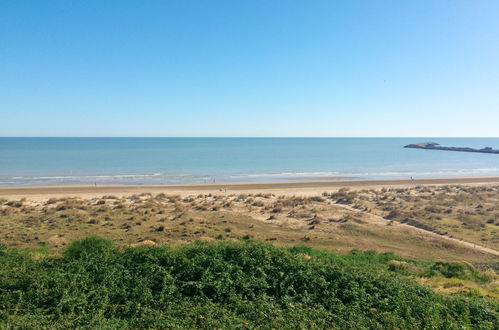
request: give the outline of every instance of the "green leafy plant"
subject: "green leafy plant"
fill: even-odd
[[[149,246],[118,248],[108,241],[97,237],[90,237],[70,244],[61,257],[32,258],[29,251],[4,248],[0,254],[0,328],[261,328],[348,328],[352,329],[381,328],[430,328],[451,329],[474,328],[493,329],[499,322],[499,307],[496,303],[475,297],[446,297],[436,294],[414,282],[388,270],[389,261],[401,258],[391,254],[378,254],[372,251],[338,255],[305,247],[286,249],[252,241],[203,243],[199,242],[181,247]]]

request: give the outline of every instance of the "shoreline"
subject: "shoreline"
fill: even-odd
[[[181,196],[212,193],[213,194],[256,193],[270,193],[282,195],[316,195],[328,191],[336,191],[342,188],[361,189],[376,188],[405,187],[423,185],[438,185],[459,184],[472,185],[499,184],[499,176],[484,176],[480,177],[426,178],[408,179],[350,180],[317,180],[313,177],[306,180],[297,180],[282,182],[265,182],[213,183],[178,185],[103,185],[99,186],[89,185],[57,185],[35,186],[18,186],[0,187],[0,198],[9,199],[16,199],[25,198],[35,200],[42,200],[50,198],[69,197],[83,197],[90,198],[111,195],[122,196],[141,193],[163,193]]]

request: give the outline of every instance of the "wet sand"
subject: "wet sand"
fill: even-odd
[[[70,197],[83,197],[87,198],[111,195],[119,197],[127,195],[145,193],[158,193],[173,194],[182,196],[200,194],[265,193],[270,193],[282,195],[301,195],[305,196],[316,195],[326,192],[336,191],[341,188],[362,189],[366,188],[399,187],[405,187],[423,185],[465,184],[470,185],[499,184],[499,177],[460,177],[458,178],[423,178],[413,179],[359,180],[307,180],[280,182],[246,183],[214,183],[206,184],[150,186],[144,185],[68,185],[0,187],[0,198],[9,199],[16,199],[25,198],[33,200],[44,200],[49,198]]]

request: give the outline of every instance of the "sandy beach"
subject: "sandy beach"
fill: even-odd
[[[499,177],[455,177],[453,178],[418,178],[413,180],[409,179],[363,180],[307,180],[280,182],[236,183],[214,183],[206,184],[150,186],[146,185],[65,185],[0,187],[0,198],[13,199],[26,198],[32,200],[44,200],[49,198],[70,197],[80,197],[84,198],[101,197],[105,195],[113,195],[119,197],[141,193],[150,193],[154,194],[161,193],[185,196],[198,194],[263,193],[270,193],[289,196],[291,195],[304,196],[318,195],[324,192],[333,192],[343,188],[358,189],[392,187],[411,187],[425,185],[447,185],[451,184],[468,185],[476,185],[495,184],[499,183]]]

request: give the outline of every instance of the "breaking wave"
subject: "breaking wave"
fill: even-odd
[[[454,169],[431,171],[325,171],[297,172],[288,171],[284,172],[220,174],[153,173],[135,174],[97,175],[58,175],[20,176],[6,176],[0,177],[0,186],[31,185],[76,184],[129,184],[144,185],[149,184],[153,185],[180,184],[202,183],[221,182],[236,182],[279,181],[290,179],[367,179],[400,178],[415,177],[447,177],[499,175],[499,168],[471,168],[467,169]]]

